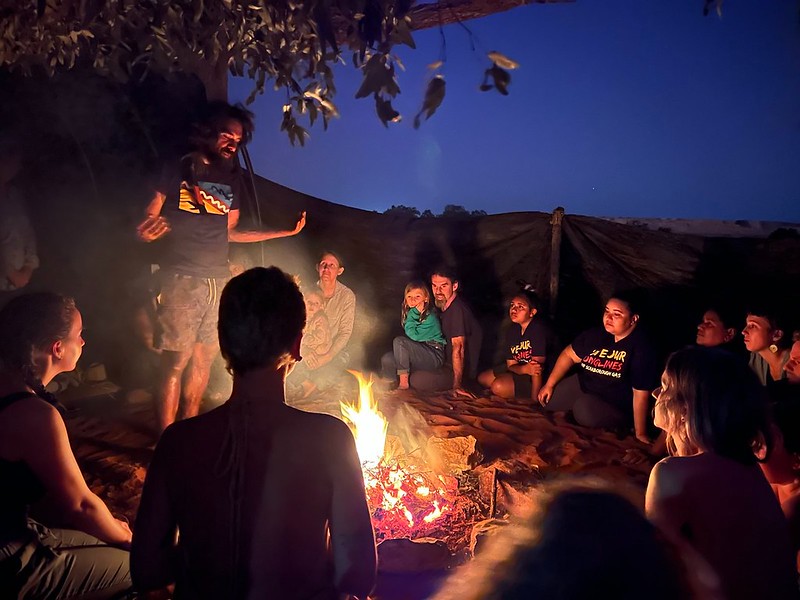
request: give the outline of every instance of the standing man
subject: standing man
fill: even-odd
[[[228,254],[230,242],[249,243],[296,235],[305,227],[305,212],[291,231],[244,231],[239,228],[240,203],[244,187],[236,156],[239,148],[250,140],[254,127],[252,113],[240,106],[232,106],[225,103],[210,103],[204,118],[196,124],[191,139],[192,151],[162,177],[146,210],[146,217],[136,230],[141,241],[151,242],[166,235],[164,253],[160,262],[161,290],[158,299],[158,318],[161,334],[158,346],[162,351],[158,385],[156,391],[158,425],[161,432],[177,419],[184,419],[197,415],[202,397],[208,383],[211,365],[218,349],[217,330],[219,295],[229,277]]]
[[[435,304],[441,312],[441,323],[443,334],[450,348],[446,352],[446,361],[452,366],[452,393],[456,396],[475,397],[470,392],[464,389],[463,384],[464,378],[474,379],[477,372],[482,336],[482,331],[469,306],[458,294],[459,282],[453,270],[446,267],[440,267],[431,275],[431,281]]]

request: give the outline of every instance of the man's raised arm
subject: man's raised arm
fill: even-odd
[[[306,226],[306,212],[303,211],[295,226],[292,230],[266,231],[246,231],[238,229],[239,217],[239,210],[233,209],[228,214],[228,241],[236,243],[247,243],[260,242],[297,235]]]

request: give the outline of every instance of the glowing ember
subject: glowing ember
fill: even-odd
[[[362,466],[366,491],[375,529],[379,539],[386,537],[412,537],[416,535],[424,535],[440,526],[435,522],[452,509],[452,499],[456,497],[458,484],[455,478],[434,473],[428,465],[420,462],[419,454],[387,457],[384,452],[386,444],[388,423],[378,409],[372,393],[372,378],[366,379],[361,373],[350,371],[359,382],[359,398],[358,407],[341,402],[341,413],[352,428]]]

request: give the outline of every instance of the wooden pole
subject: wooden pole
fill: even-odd
[[[559,285],[560,261],[560,255],[562,231],[562,223],[564,215],[564,207],[558,207],[553,211],[550,223],[552,227],[551,232],[551,248],[550,271],[549,293],[550,305],[550,312],[551,318],[555,316],[558,301]]]

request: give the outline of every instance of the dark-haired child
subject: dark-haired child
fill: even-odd
[[[507,332],[505,344],[506,363],[479,374],[478,380],[484,387],[490,389],[494,395],[504,398],[522,397],[536,399],[542,384],[543,366],[547,358],[547,350],[548,342],[552,337],[546,321],[537,315],[540,303],[539,298],[529,285],[512,297],[509,306],[509,317],[512,323]]]

